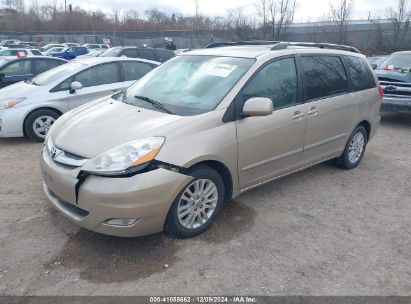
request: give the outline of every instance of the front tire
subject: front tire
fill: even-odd
[[[348,140],[343,153],[337,160],[337,164],[342,168],[347,170],[352,169],[358,166],[361,161],[363,157],[365,152],[368,139],[367,132],[365,128],[360,125],[353,132]]]
[[[39,142],[43,142],[44,141],[48,131],[53,124],[59,116],[59,114],[51,110],[45,109],[37,110],[29,114],[25,121],[24,126],[24,130],[27,137],[31,140]]]
[[[177,238],[186,238],[193,237],[202,233],[208,229],[221,209],[224,201],[225,193],[223,178],[213,169],[207,166],[198,166],[188,174],[195,177],[184,186],[182,191],[178,194],[168,213],[165,224],[165,230],[171,235]]]

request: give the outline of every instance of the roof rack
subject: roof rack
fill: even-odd
[[[327,43],[320,43],[300,42],[278,42],[270,49],[273,50],[280,50],[285,49],[289,46],[313,47],[316,48],[332,49],[341,50],[358,53],[361,54],[361,52],[356,48],[351,46],[335,44]]]
[[[252,45],[272,45],[277,44],[280,42],[278,41],[273,41],[257,40],[254,40],[250,41],[236,41],[220,42],[216,42],[206,45],[205,48],[212,48],[228,46],[233,46]]]
[[[212,48],[228,46],[232,46],[255,45],[272,45],[271,50],[281,50],[286,49],[290,46],[312,47],[315,48],[332,49],[341,50],[358,53],[362,53],[356,48],[351,46],[335,44],[327,43],[322,43],[300,42],[273,41],[256,40],[252,41],[240,41],[218,42],[212,43],[204,47],[207,48]]]

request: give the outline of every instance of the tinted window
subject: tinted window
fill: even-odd
[[[163,62],[173,57],[174,57],[174,53],[170,51],[164,50],[156,50],[157,57],[158,61]]]
[[[118,66],[116,62],[111,62],[113,63],[108,63],[99,65],[88,69],[80,73],[75,76],[75,81],[79,81],[83,86],[83,87],[87,87],[100,85],[113,83],[118,82]]]
[[[138,54],[137,49],[125,49],[121,54],[121,56],[127,56],[125,57],[135,58],[139,57]]]
[[[33,55],[37,55],[41,56],[42,55],[40,51],[36,50],[31,50],[31,51]]]
[[[87,53],[87,49],[83,47],[78,47],[74,48],[74,53],[78,55],[86,54]]]
[[[350,76],[351,76],[353,89],[356,91],[363,90],[371,88],[376,87],[375,80],[369,67],[365,60],[357,57],[350,56],[346,56],[346,62]]]
[[[151,60],[156,60],[156,58],[153,51],[151,50],[144,49],[140,49],[139,52],[140,58]]]
[[[325,56],[320,55],[316,56],[306,56],[302,57],[303,68],[304,72],[304,80],[307,99],[314,99],[329,96],[346,92],[348,88],[347,79],[343,65],[340,58],[335,56]]]
[[[1,72],[5,74],[5,76],[11,76],[26,75],[31,74],[31,61],[27,60],[19,60],[15,62],[10,64],[4,68]]]
[[[61,63],[60,61],[56,60],[36,60],[36,70],[37,74],[39,74],[44,72],[55,67],[59,66]]]
[[[135,62],[125,61],[127,62],[122,62],[124,71],[125,79],[125,81],[137,80],[153,69],[153,67],[149,64],[145,63]]]
[[[280,108],[292,105],[297,103],[297,95],[298,87],[297,76],[294,58],[288,58],[284,59],[278,60],[269,64],[259,71],[244,89],[243,94],[244,101],[253,97],[265,97],[272,100],[274,108]]]

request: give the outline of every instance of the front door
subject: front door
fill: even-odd
[[[305,119],[306,105],[301,103],[296,66],[294,56],[275,60],[267,64],[257,72],[249,83],[245,87],[242,92],[241,103],[252,97],[267,97],[273,101],[274,111],[270,116],[256,117],[247,117],[237,121],[238,161],[239,182],[242,189],[248,188],[293,170],[300,167],[302,156],[305,133]]]
[[[80,82],[82,84],[82,88],[75,91],[71,91],[68,96],[69,108],[73,109],[88,102],[111,94],[116,91],[123,89],[124,85],[120,80],[120,75],[117,62],[110,62],[94,66],[79,73],[68,80],[69,82],[76,81]]]

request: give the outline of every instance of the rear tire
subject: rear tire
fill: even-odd
[[[225,192],[224,183],[222,177],[213,169],[207,166],[197,166],[188,175],[195,177],[183,187],[182,191],[178,194],[169,211],[165,223],[165,230],[172,236],[178,238],[186,238],[193,237],[202,233],[209,228],[220,211],[224,202]]]
[[[45,109],[37,110],[29,114],[25,121],[24,126],[24,130],[26,135],[30,140],[40,142],[44,141],[48,131],[57,119],[59,116],[59,114],[51,110]]]
[[[336,161],[337,165],[342,168],[347,170],[352,169],[358,166],[361,161],[363,157],[365,152],[368,139],[367,131],[364,127],[360,125],[353,132],[348,140],[343,153]]]

